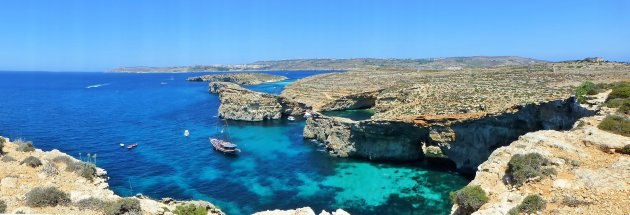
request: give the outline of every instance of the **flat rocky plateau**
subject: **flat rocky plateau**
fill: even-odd
[[[233,73],[229,74],[218,74],[199,76],[195,77],[191,77],[186,80],[191,81],[216,82],[228,82],[237,84],[242,85],[254,85],[267,82],[274,82],[281,81],[287,79],[287,77],[260,73]]]

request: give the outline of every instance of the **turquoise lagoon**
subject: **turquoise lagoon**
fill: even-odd
[[[88,153],[97,153],[97,165],[107,170],[111,178],[110,185],[117,194],[127,197],[139,193],[155,198],[201,199],[213,202],[229,214],[249,214],[256,211],[275,209],[286,209],[309,206],[317,211],[342,208],[354,214],[447,214],[450,210],[449,192],[467,185],[468,179],[450,171],[438,168],[429,168],[425,163],[381,164],[349,159],[331,158],[314,142],[302,138],[303,121],[238,122],[228,121],[230,138],[244,150],[239,157],[227,157],[213,151],[206,138],[216,135],[224,122],[217,117],[218,96],[207,93],[207,83],[185,82],[186,77],[201,74],[132,74],[110,73],[0,72],[0,135],[33,140],[36,146],[45,150],[58,149],[78,158]],[[290,80],[247,87],[253,90],[278,94],[288,84],[302,77],[322,73],[317,71],[268,72],[288,76]],[[130,150],[119,147],[120,143],[138,143],[140,147]],[[190,138],[182,136],[185,129],[191,130]]]

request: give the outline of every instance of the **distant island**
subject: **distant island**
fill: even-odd
[[[338,59],[295,59],[287,60],[257,61],[250,64],[226,65],[206,65],[163,67],[134,66],[130,67],[120,67],[110,70],[114,72],[160,73],[205,72],[251,71],[278,70],[343,70],[366,69],[390,69],[394,68],[428,70],[457,70],[465,68],[478,68],[504,66],[524,66],[545,63],[546,61],[514,56],[474,56],[470,57],[459,57],[437,58],[415,59],[396,59],[390,58],[386,59],[368,58]]]

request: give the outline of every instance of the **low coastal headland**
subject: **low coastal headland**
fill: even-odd
[[[169,198],[158,200],[151,199],[140,194],[133,197],[122,198],[109,189],[107,172],[95,165],[96,157],[85,157],[82,161],[57,150],[43,151],[34,147],[32,143],[19,140],[10,141],[8,138],[0,137],[0,213],[55,214],[104,214],[108,215],[123,214],[191,214],[184,211],[193,211],[200,212],[194,214],[224,215],[221,209],[206,201],[180,201]]]
[[[282,81],[287,79],[287,77],[275,75],[266,74],[262,73],[234,73],[230,74],[225,74],[207,75],[187,78],[188,81],[216,82],[228,82],[237,84],[242,85],[254,85],[269,82],[275,82]]]

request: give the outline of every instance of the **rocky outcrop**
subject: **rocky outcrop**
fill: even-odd
[[[478,167],[475,178],[470,185],[480,185],[489,197],[489,202],[483,205],[475,214],[504,214],[517,205],[528,195],[540,195],[548,204],[541,214],[625,214],[630,212],[630,205],[627,200],[630,195],[630,155],[621,154],[619,149],[630,143],[630,138],[600,130],[596,127],[604,117],[604,113],[597,116],[580,119],[572,130],[563,132],[546,130],[526,134],[508,146],[496,149],[487,160]],[[513,187],[508,184],[504,183],[508,163],[514,154],[539,153],[552,162],[552,168],[558,173],[554,175],[537,180],[531,180],[519,187]],[[457,206],[453,206],[453,212],[457,211]]]
[[[283,116],[294,115],[301,115],[308,107],[298,102],[275,95],[251,91],[232,83],[222,82],[211,82],[209,85],[209,91],[212,93],[218,93],[220,102],[219,112],[219,116],[225,119],[247,121],[258,121],[279,119]]]
[[[380,91],[374,91],[372,92],[368,92],[348,95],[329,102],[321,107],[319,111],[349,110],[354,109],[364,109],[373,107],[375,105],[376,99]]]
[[[188,81],[207,82],[228,82],[237,84],[242,85],[254,85],[267,82],[275,82],[285,80],[287,79],[287,77],[260,73],[232,73],[230,74],[220,74],[199,76],[195,77],[191,77],[187,79]]]
[[[304,131],[304,138],[315,139],[323,143],[328,151],[335,156],[364,158],[374,160],[385,160],[404,161],[421,159],[427,154],[443,156],[453,161],[461,172],[473,173],[478,165],[485,161],[494,149],[508,144],[527,132],[542,130],[560,130],[569,129],[578,118],[595,114],[595,112],[584,108],[577,104],[574,98],[523,105],[512,108],[501,114],[489,115],[477,114],[460,118],[449,115],[442,117],[420,117],[404,120],[376,120],[354,121],[347,119],[317,115],[317,117],[308,119]],[[430,153],[422,150],[431,149]]]
[[[316,214],[312,208],[308,207],[303,207],[305,208],[300,208],[292,210],[272,210],[254,213],[254,215],[316,215]],[[324,210],[323,210],[318,214],[321,215],[350,215],[349,213],[341,209],[337,209],[337,210],[330,213]]]
[[[77,163],[81,161],[57,150],[47,151],[36,149],[32,152],[25,152],[17,151],[17,144],[9,142],[4,144],[2,158],[0,162],[0,199],[6,203],[8,213],[15,213],[19,212],[41,214],[103,214],[103,211],[81,208],[76,203],[86,199],[93,198],[106,202],[112,202],[122,198],[109,189],[107,172],[98,167],[91,180],[70,171],[65,171],[67,163]],[[171,199],[160,201],[155,200],[139,195],[133,198],[139,201],[142,214],[173,214],[168,211],[174,211],[177,206],[192,204],[204,207],[208,210],[208,214],[219,215],[225,215],[220,209],[209,202],[201,201],[178,201]],[[68,204],[51,207],[27,207],[25,200],[26,193],[36,187],[54,187],[68,194],[71,202]],[[43,166],[33,167],[23,165],[19,162],[30,156],[36,157],[41,160]],[[4,140],[9,141],[5,137],[0,137]]]

